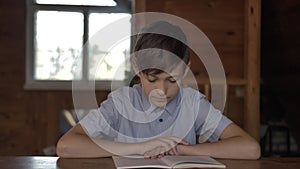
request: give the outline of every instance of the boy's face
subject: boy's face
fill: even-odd
[[[183,70],[182,66],[178,66],[178,67],[174,69],[169,73],[164,72],[157,74],[153,72],[149,72],[148,74],[145,74],[141,72],[137,75],[139,76],[145,93],[148,97],[152,104],[153,104],[159,107],[163,107],[164,106],[168,103],[176,96],[179,91],[179,85],[181,81],[183,74]]]

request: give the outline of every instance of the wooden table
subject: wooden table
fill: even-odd
[[[111,158],[105,158],[83,159],[63,159],[56,157],[39,157],[29,156],[27,157],[18,156],[14,157],[0,157],[0,168],[3,169],[115,169],[114,163]],[[225,160],[217,159],[221,162],[225,164],[227,169],[300,169],[300,158],[263,158],[259,160]]]

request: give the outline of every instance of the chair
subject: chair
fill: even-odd
[[[269,125],[268,126],[265,135],[262,137],[261,142],[262,155],[265,156],[289,156],[290,152],[291,143],[290,138],[290,132],[289,128],[285,125],[279,124],[271,124]]]

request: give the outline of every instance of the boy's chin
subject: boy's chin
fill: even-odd
[[[159,107],[165,107],[167,105],[167,101],[159,101],[151,100],[151,103],[156,106]]]

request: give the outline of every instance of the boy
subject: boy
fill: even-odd
[[[130,155],[137,154],[152,158],[158,158],[165,155],[206,155],[218,158],[251,159],[258,159],[260,156],[260,148],[258,143],[250,136],[239,127],[212,106],[199,91],[189,88],[185,88],[181,87],[181,80],[186,74],[189,67],[189,54],[185,36],[180,28],[167,22],[160,21],[151,24],[144,28],[138,36],[134,51],[134,55],[132,61],[133,67],[141,83],[130,87],[124,87],[112,92],[97,110],[91,112],[59,140],[57,147],[57,154],[61,157],[105,157],[115,155]],[[196,145],[197,140],[201,143]],[[173,38],[175,34],[178,38]]]

